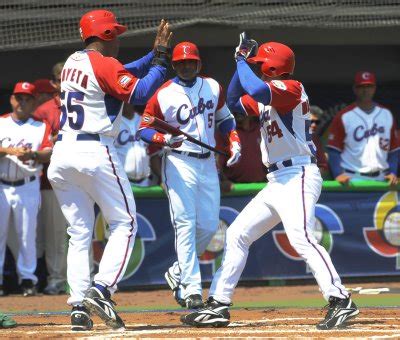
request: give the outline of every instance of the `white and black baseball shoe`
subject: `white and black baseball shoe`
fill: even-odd
[[[93,327],[93,321],[91,320],[89,311],[83,306],[75,306],[72,308],[71,315],[71,330],[74,331],[88,331],[92,329]]]
[[[174,273],[173,268],[174,270],[174,266],[173,266],[168,269],[164,276],[166,281],[173,293],[173,295],[176,301],[180,306],[185,307],[186,307],[186,304],[184,299],[179,296],[180,290],[180,284],[179,275],[178,273]]]
[[[189,309],[200,309],[205,307],[204,303],[200,294],[191,294],[193,295],[189,295],[184,301],[185,305],[184,306]]]
[[[125,329],[125,324],[119,316],[114,308],[115,302],[111,300],[110,295],[106,296],[99,289],[95,287],[91,287],[86,293],[82,303],[91,313],[96,315],[100,317],[104,321],[106,325],[115,330],[121,330],[121,331]]]
[[[329,299],[328,310],[324,320],[317,324],[316,328],[320,330],[327,330],[343,325],[345,322],[359,314],[359,311],[357,307],[350,297],[346,299],[342,299],[335,297],[331,296]]]
[[[181,317],[181,322],[184,324],[197,327],[226,327],[230,322],[230,315],[229,310],[230,304],[223,304],[210,297],[206,303],[206,307],[202,309],[196,311],[189,314],[183,315]]]

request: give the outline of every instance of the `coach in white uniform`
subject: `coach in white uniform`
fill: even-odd
[[[24,296],[36,295],[36,290],[35,286],[38,280],[34,273],[36,269],[37,260],[36,251],[36,236],[37,218],[40,201],[39,177],[42,169],[42,163],[49,161],[52,147],[50,126],[42,122],[35,121],[31,116],[36,106],[34,94],[35,90],[34,86],[27,82],[16,83],[10,102],[13,110],[10,114],[0,116],[0,209],[1,213],[0,224],[0,285],[3,281],[3,270],[8,230],[11,220],[13,220],[18,238],[19,248],[18,257],[16,261],[17,272]]]
[[[291,77],[294,71],[295,61],[294,53],[288,46],[275,42],[271,42],[261,45],[256,56],[247,59],[253,45],[241,35],[242,39],[236,51],[236,71],[229,86],[227,100],[230,108],[236,112],[259,117],[261,126],[261,143],[262,159],[268,170],[268,185],[251,200],[227,230],[225,250],[221,266],[215,274],[210,290],[206,309],[181,317],[182,322],[196,326],[228,326],[230,316],[228,311],[234,291],[245,266],[251,244],[278,224],[282,222],[291,245],[310,267],[324,297],[329,303],[329,310],[324,320],[316,326],[320,329],[329,329],[339,325],[358,314],[358,309],[350,298],[350,294],[344,287],[327,251],[316,241],[312,233],[315,222],[315,205],[320,195],[322,184],[322,180],[315,158],[316,151],[310,131],[310,114],[308,97],[302,84]],[[246,61],[261,65],[262,79],[258,78],[249,67]],[[274,260],[266,258],[265,265]]]
[[[148,142],[168,147],[163,158],[162,177],[169,199],[171,220],[175,231],[175,245],[177,260],[164,275],[176,299],[181,306],[189,308],[198,308],[203,306],[200,268],[198,258],[203,253],[217,229],[219,221],[220,193],[219,183],[214,154],[200,146],[184,140],[182,135],[174,137],[168,134],[163,134],[147,127],[142,120],[141,138]],[[190,42],[183,42],[174,47],[172,61],[177,76],[163,85],[146,105],[145,113],[157,117],[189,134],[196,139],[211,146],[215,146],[214,132],[216,126],[230,141],[231,156],[227,163],[228,167],[234,164],[240,159],[240,141],[235,128],[236,127],[233,116],[225,104],[225,98],[222,88],[215,79],[197,76],[201,67],[201,63],[197,46]]]
[[[118,36],[126,31],[126,27],[118,23],[113,13],[105,10],[96,10],[87,13],[80,19],[80,30],[86,49],[73,53],[67,60],[61,73],[61,111],[60,130],[48,170],[48,176],[69,226],[67,231],[70,237],[67,261],[67,275],[71,295],[67,303],[73,306],[71,317],[72,330],[89,330],[93,326],[88,312],[96,314],[112,329],[124,328],[124,323],[115,310],[111,295],[117,288],[118,282],[122,279],[131,254],[137,229],[136,210],[132,190],[114,146],[114,140],[119,130],[123,101],[142,106],[163,82],[165,77],[167,62],[166,56],[170,35],[168,24],[162,21],[156,40],[155,47],[148,55],[124,67],[116,58],[119,50]],[[90,278],[88,253],[92,239],[94,223],[94,206],[95,202],[99,207],[109,227],[110,235],[92,286]]]
[[[345,184],[352,180],[370,180],[387,181],[392,185],[398,184],[397,173],[400,143],[395,120],[391,112],[387,109],[373,100],[376,89],[376,77],[374,73],[364,71],[356,73],[353,90],[356,96],[356,101],[344,109],[335,116],[329,129],[328,149],[330,166],[333,176],[338,182]]]

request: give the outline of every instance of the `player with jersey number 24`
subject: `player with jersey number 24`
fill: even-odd
[[[72,330],[90,330],[93,324],[89,313],[98,315],[112,329],[124,329],[124,323],[117,313],[111,298],[124,274],[131,254],[137,229],[136,208],[130,184],[113,144],[121,123],[123,103],[127,102],[134,105],[144,104],[164,81],[168,59],[169,41],[172,35],[165,20],[161,22],[152,51],[142,58],[124,66],[116,59],[119,49],[118,36],[126,31],[127,27],[118,23],[113,13],[105,10],[97,10],[86,13],[80,20],[80,33],[86,48],[72,54],[65,63],[61,76],[61,115],[60,130],[51,160],[48,176],[64,214],[68,222],[69,246],[67,260],[67,276],[70,289],[68,304],[72,306],[71,319]],[[90,281],[89,258],[89,249],[91,244],[94,224],[94,206],[95,202],[99,207],[109,227],[110,235],[92,285]]]
[[[236,69],[228,89],[227,102],[231,109],[238,113],[259,116],[261,126],[261,146],[263,161],[268,169],[268,184],[243,210],[227,230],[226,245],[221,266],[214,276],[210,290],[206,308],[181,317],[181,321],[186,324],[202,327],[207,326],[227,326],[230,318],[229,309],[234,291],[245,265],[251,244],[278,224],[282,222],[291,245],[310,267],[325,298],[329,303],[328,311],[324,320],[317,324],[317,328],[323,330],[338,326],[359,313],[348,292],[342,284],[329,255],[323,247],[318,244],[311,232],[315,223],[315,205],[321,192],[322,180],[319,170],[316,164],[315,149],[310,132],[310,115],[307,95],[302,84],[291,77],[295,66],[295,57],[293,51],[286,45],[275,42],[269,42],[261,45],[256,56],[249,56],[248,41],[243,35],[235,53]],[[260,80],[253,72],[247,62],[260,65],[262,76]]]

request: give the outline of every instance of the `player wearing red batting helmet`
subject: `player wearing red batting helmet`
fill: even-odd
[[[105,10],[94,10],[83,15],[80,21],[80,32],[82,40],[84,41],[91,37],[97,37],[105,41],[110,41],[114,39],[119,35],[123,33],[127,30],[127,26],[122,25],[118,23],[115,16],[112,12]]]
[[[275,42],[268,42],[263,44],[259,47],[257,55],[246,60],[250,63],[257,64],[261,64],[261,70],[263,74],[268,77],[273,77],[280,76],[284,74],[293,74],[295,65],[295,56],[293,51],[287,46],[283,44]]]
[[[196,75],[200,72],[201,66],[201,61],[199,52],[198,47],[194,43],[188,42],[182,42],[177,44],[173,50],[172,57],[172,65],[177,74],[181,79],[185,80],[189,80],[194,79]]]
[[[124,323],[115,310],[111,298],[124,274],[130,259],[137,229],[136,212],[132,191],[113,142],[119,131],[123,104],[144,105],[163,82],[169,62],[169,44],[172,34],[166,21],[162,20],[157,33],[152,50],[142,58],[123,65],[116,59],[119,49],[118,36],[126,31],[127,27],[119,23],[112,12],[105,10],[96,10],[84,14],[80,21],[80,32],[85,48],[72,54],[66,61],[61,73],[61,89],[60,93],[61,109],[60,129],[48,171],[48,177],[69,225],[68,232],[70,239],[68,251],[67,270],[68,283],[71,289],[68,304],[72,306],[71,317],[71,330],[91,330],[93,324],[89,313],[97,314],[110,328],[119,329],[124,328]],[[94,215],[84,207],[97,203],[111,231],[98,272],[91,281],[88,255]],[[96,176],[88,176],[86,172],[77,169],[96,169]],[[94,160],[86,156],[93,151],[97,155]],[[85,184],[78,188],[77,186],[82,180]],[[71,206],[77,207],[72,211]]]
[[[290,48],[281,43],[271,42],[261,45],[257,53],[257,42],[247,38],[244,31],[240,36],[240,41],[235,51],[236,70],[232,78],[228,89],[227,100],[231,110],[239,114],[256,117],[260,122],[262,160],[268,171],[268,184],[241,212],[227,230],[223,259],[220,267],[214,276],[210,289],[206,308],[180,317],[184,324],[199,327],[212,327],[227,326],[230,322],[229,310],[235,288],[245,267],[250,245],[281,222],[291,245],[309,266],[317,281],[325,299],[329,302],[329,309],[324,320],[317,324],[317,329],[325,330],[340,326],[347,320],[358,315],[359,310],[350,297],[331,261],[329,254],[316,240],[312,232],[315,222],[315,206],[321,191],[322,181],[316,158],[316,150],[310,131],[311,119],[309,101],[303,85],[298,81],[290,78],[295,66],[294,53]],[[261,64],[262,80],[252,71],[247,62]]]

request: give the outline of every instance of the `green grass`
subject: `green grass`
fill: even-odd
[[[285,300],[284,299],[277,301],[269,301],[247,302],[235,303],[232,308],[293,308],[322,308],[326,303],[324,299],[317,297],[310,298],[304,298]],[[355,294],[352,297],[358,307],[362,308],[365,307],[400,307],[400,294],[363,295]],[[185,311],[185,309],[180,307],[174,303],[169,303],[171,304],[156,306],[149,306],[147,305],[131,307],[124,306],[116,309],[121,312],[158,311]],[[35,310],[13,311],[11,315],[28,314],[26,313],[38,314],[38,312],[45,313],[53,313],[58,314],[69,313],[70,309],[53,309],[55,310],[39,311]]]
[[[317,307],[315,308],[321,308],[327,303],[321,298],[305,298],[300,299],[296,299],[275,301],[270,302],[266,301],[254,302],[249,303],[244,302],[240,303],[234,305],[234,307],[242,308],[244,307],[249,308],[253,307],[258,308],[309,308]],[[394,295],[353,295],[352,298],[358,307],[400,307],[400,295],[392,296]]]

